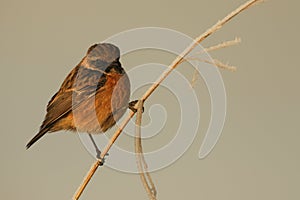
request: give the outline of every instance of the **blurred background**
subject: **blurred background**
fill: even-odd
[[[1,170],[0,192],[3,199],[71,199],[74,193],[94,161],[93,157],[87,152],[76,134],[62,132],[46,136],[29,150],[25,150],[25,145],[37,131],[43,119],[47,102],[57,90],[67,74],[81,59],[90,45],[100,42],[119,32],[138,27],[155,26],[173,29],[195,38],[245,1],[240,0],[164,1],[125,1],[121,2],[107,1],[42,1],[30,0],[26,1],[0,0],[0,19],[1,35],[0,39],[1,93],[1,147],[0,155],[2,159]],[[210,115],[209,98],[204,82],[200,79],[195,87],[201,100],[201,126],[192,145],[182,157],[169,167],[152,173],[158,192],[158,199],[204,199],[208,200],[225,199],[235,200],[270,199],[274,200],[291,199],[299,199],[300,172],[299,117],[300,110],[299,77],[299,62],[296,58],[299,51],[299,2],[294,0],[270,0],[239,15],[215,34],[204,40],[202,46],[211,46],[238,36],[243,39],[240,45],[212,52],[213,57],[238,67],[238,71],[234,73],[221,70],[227,93],[227,117],[221,138],[209,156],[202,160],[198,160],[198,152],[206,130]],[[95,174],[81,199],[148,199],[137,175],[124,173],[104,167]],[[172,61],[172,56],[149,51],[149,54],[138,53],[122,57],[123,65],[127,71],[137,63],[150,62],[158,62],[167,64]],[[151,97],[144,107],[167,101],[162,88]],[[153,150],[163,141],[154,138],[145,142],[146,149]],[[120,145],[133,147],[133,139],[123,135],[117,140]],[[168,119],[167,123],[171,131],[166,126],[164,132],[172,133],[172,120]],[[113,154],[108,158],[113,160]]]

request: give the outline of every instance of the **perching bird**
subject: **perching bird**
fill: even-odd
[[[128,107],[130,92],[130,83],[126,73],[119,62],[120,54],[118,47],[108,43],[92,45],[88,50],[86,55],[76,67],[68,74],[57,93],[52,97],[47,106],[47,113],[38,133],[26,145],[27,149],[48,132],[53,132],[61,130],[66,130],[84,132],[91,134],[96,133],[102,133],[106,131],[114,125],[118,119],[120,119]]]

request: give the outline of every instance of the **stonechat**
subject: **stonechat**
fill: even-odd
[[[27,149],[43,136],[48,133],[65,130],[84,132],[91,134],[98,133],[104,133],[110,128],[120,119],[127,109],[130,95],[130,82],[128,77],[119,60],[120,56],[120,52],[119,48],[112,44],[106,43],[92,45],[88,50],[86,55],[74,69],[68,74],[57,93],[51,98],[47,106],[47,113],[38,133],[26,145]],[[132,108],[134,103],[129,104]]]

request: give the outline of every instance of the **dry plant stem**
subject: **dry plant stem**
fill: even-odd
[[[260,2],[262,0],[250,0],[244,4],[239,7],[224,18],[223,19],[219,21],[209,29],[202,34],[194,40],[195,41],[188,46],[172,63],[162,76],[148,89],[141,99],[141,100],[145,101],[153,92],[160,84],[172,71],[174,69],[178,66],[187,54],[189,54],[196,46],[213,33],[217,31],[226,23],[238,14],[256,3]]]
[[[241,39],[236,37],[234,40],[226,41],[221,43],[204,49],[203,51],[197,52],[191,57],[188,57],[181,61],[182,62],[190,60],[198,60],[204,62],[210,63],[220,68],[225,69],[232,71],[236,71],[236,68],[232,66],[227,65],[215,60],[215,62],[213,63],[209,61],[205,60],[198,59],[196,56],[199,54],[203,54],[203,53],[216,50],[227,47],[231,46],[236,45],[241,42]],[[199,73],[195,68],[191,82],[191,88],[194,88],[199,76]],[[217,64],[215,63],[219,63],[219,65]]]
[[[213,33],[220,29],[224,24],[230,20],[235,16],[256,3],[260,2],[262,0],[250,0],[235,10],[220,21],[219,21],[213,26],[205,32],[195,39],[195,41],[187,48],[176,58],[165,72],[146,92],[140,100],[145,101],[153,92],[160,84],[172,71],[174,69],[178,66],[183,58],[195,48],[195,46],[201,42]],[[105,158],[104,157],[107,153],[126,125],[134,115],[136,113],[130,112],[129,116],[125,119],[122,125],[123,126],[120,126],[111,139],[105,149],[101,154],[101,158]],[[80,186],[75,196],[75,199],[78,199],[82,193],[85,187],[95,172],[93,168],[92,168],[86,177],[83,183],[84,187]],[[101,164],[101,160],[97,160],[94,166],[97,166],[95,170],[96,170],[99,165]]]
[[[234,40],[226,41],[216,45],[206,48],[205,47],[205,51],[204,52],[200,52],[198,53],[210,52],[208,51],[213,51],[227,47],[239,44],[241,41],[241,39],[237,37]]]
[[[192,79],[190,85],[191,83],[191,88],[194,88],[199,77],[199,73],[195,68]]]
[[[216,59],[213,59],[213,61],[205,60],[207,59],[202,59],[195,57],[189,57],[184,60],[196,60],[207,63],[211,64],[222,69],[224,69],[234,72],[238,69],[234,66],[233,66],[223,63],[220,61]]]
[[[202,51],[195,53],[194,56],[199,55],[197,54],[202,54],[206,52],[213,51],[223,48],[231,46],[236,45],[241,42],[241,39],[237,37],[234,40],[226,41],[216,45],[206,48]],[[194,88],[199,76],[199,73],[195,68],[191,82],[191,88]],[[224,65],[220,66],[216,65],[218,64],[212,63],[221,68],[230,69],[228,70],[235,71],[236,69],[237,68],[233,69],[233,66],[229,66],[222,63]],[[190,60],[192,59],[186,58],[182,61],[182,62],[186,60]],[[219,63],[221,63],[220,60]]]
[[[234,72],[237,70],[235,66],[231,66],[227,64],[225,64],[220,61],[216,59],[214,59],[213,62],[206,60],[204,60],[202,61],[210,64],[213,64],[220,68],[228,70]]]
[[[181,60],[180,64],[186,61],[191,60],[195,60],[204,61],[199,58],[195,56],[197,56],[197,55],[205,53],[205,52],[217,50],[223,48],[224,48],[235,45],[241,42],[241,39],[239,38],[234,39],[236,40],[226,41],[221,43],[204,49],[203,51],[197,52],[191,56],[189,57],[185,57],[185,58]]]
[[[136,126],[135,129],[136,134],[135,139],[135,149],[137,165],[140,177],[144,187],[148,195],[149,199],[154,200],[156,200],[156,191],[152,180],[150,175],[147,170],[147,165],[145,159],[143,155],[143,152],[141,140],[141,125],[142,119],[143,105],[143,101],[139,100],[137,104]]]
[[[80,197],[85,188],[94,174],[99,166],[101,165],[101,160],[97,160],[93,165],[90,170],[88,174],[81,185],[78,189],[76,194],[73,199],[76,200],[78,200]]]

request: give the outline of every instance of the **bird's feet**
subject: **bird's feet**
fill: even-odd
[[[105,162],[105,157],[103,158],[98,158],[99,164],[101,166],[103,166]]]
[[[104,165],[105,159],[105,157],[109,155],[109,153],[106,153],[104,157],[102,159],[101,156],[101,151],[97,151],[97,153],[96,157],[100,162],[99,166],[100,164],[100,166]]]
[[[131,101],[129,104],[128,108],[134,112],[134,113],[138,111],[137,110],[135,107],[136,103],[137,105],[138,100],[133,100],[135,101]],[[144,106],[142,109],[142,112],[144,112]]]

